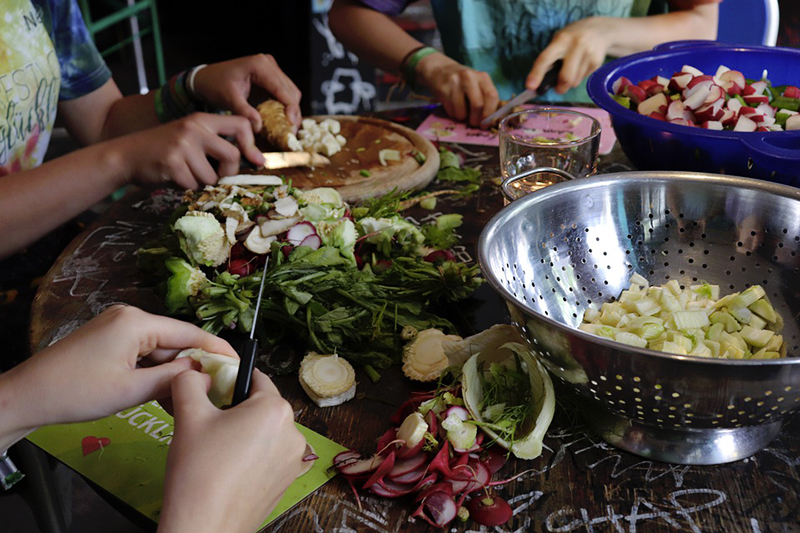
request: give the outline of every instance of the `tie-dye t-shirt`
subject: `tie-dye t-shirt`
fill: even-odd
[[[638,0],[430,0],[431,5],[445,52],[448,56],[469,67],[489,73],[502,99],[508,99],[524,90],[524,82],[537,56],[549,43],[558,30],[576,21],[593,16],[625,17],[646,14],[650,1]],[[399,14],[408,4],[410,0],[360,0],[362,4],[389,15]],[[590,102],[584,81],[582,85],[562,95],[550,90],[543,98],[548,101]],[[695,4],[716,3],[722,0],[682,0],[681,7],[690,7]],[[669,0],[670,6],[675,6],[676,0]]]
[[[41,164],[47,149],[56,115],[58,101],[72,99],[89,93],[106,83],[110,77],[110,72],[92,41],[75,0],[0,0],[0,176],[36,167]]]

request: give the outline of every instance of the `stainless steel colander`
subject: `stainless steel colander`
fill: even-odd
[[[625,450],[657,460],[687,464],[717,464],[745,458],[767,445],[779,432],[783,417],[800,405],[800,356],[800,309],[800,189],[756,180],[707,174],[670,172],[626,172],[570,181],[551,186],[512,202],[492,219],[481,234],[478,253],[484,277],[507,301],[512,321],[523,331],[532,349],[562,387],[601,409],[601,416],[591,417],[593,426],[609,442]],[[683,286],[703,281],[721,285],[721,294],[739,291],[757,283],[764,287],[773,306],[784,317],[788,358],[779,360],[733,360],[671,355],[623,345],[577,330],[587,306],[615,299],[628,285],[634,271],[656,286],[676,278]]]

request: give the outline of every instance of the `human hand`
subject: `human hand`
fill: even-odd
[[[250,533],[258,528],[278,502],[281,496],[300,473],[305,449],[305,439],[295,426],[291,406],[283,399],[270,379],[256,369],[253,374],[250,397],[235,407],[225,410],[218,409],[208,400],[209,376],[193,371],[183,372],[173,380],[172,397],[175,420],[174,436],[168,453],[163,505],[159,527],[161,533],[190,531],[195,532],[218,531]]]
[[[296,132],[301,122],[301,114],[299,104],[301,97],[301,92],[288,76],[281,70],[273,57],[267,54],[259,54],[209,65],[199,71],[195,76],[194,85],[194,94],[215,107],[228,110],[249,120],[255,132],[260,131],[262,124],[261,116],[256,109],[247,102],[254,84],[265,90],[286,106],[286,113]]]
[[[108,145],[119,154],[122,169],[127,176],[127,180],[145,184],[157,184],[170,181],[186,189],[195,189],[203,185],[215,184],[219,177],[238,174],[242,155],[257,166],[263,164],[263,156],[256,146],[253,132],[248,121],[242,117],[195,113],[186,117],[152,128],[109,141]],[[218,169],[214,169],[208,158],[218,161]],[[222,137],[227,136],[235,140],[235,144]]]
[[[617,19],[610,17],[590,17],[570,24],[557,32],[550,43],[538,56],[526,80],[526,88],[535,90],[541,83],[545,75],[559,59],[563,60],[555,90],[562,94],[571,88],[579,85],[583,79],[602,65],[612,43],[612,37]]]
[[[187,322],[151,314],[134,307],[117,305],[109,308],[71,334],[38,353],[23,363],[1,376],[5,383],[1,388],[18,397],[12,399],[19,426],[29,430],[48,424],[94,420],[142,403],[170,395],[171,379],[191,366],[191,359],[172,360],[179,351],[188,347],[196,347],[223,354],[239,357],[227,342]]]
[[[462,121],[467,121],[470,126],[479,127],[482,120],[495,111],[499,104],[499,96],[497,90],[488,74],[465,66],[440,53],[435,53],[422,58],[417,67],[416,77],[417,81],[432,91],[436,100],[442,104],[446,113],[457,120]]]

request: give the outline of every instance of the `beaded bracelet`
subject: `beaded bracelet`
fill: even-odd
[[[423,46],[411,51],[404,59],[401,65],[403,76],[406,81],[411,87],[415,87],[416,71],[416,67],[423,58],[433,53],[439,52],[436,49],[428,46]]]
[[[204,104],[195,94],[193,89],[194,75],[206,65],[201,65],[188,71],[184,71],[174,76],[163,86],[155,91],[155,110],[160,122],[164,123],[204,109]]]

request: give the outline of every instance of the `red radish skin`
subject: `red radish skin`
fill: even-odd
[[[229,262],[228,269],[229,273],[243,277],[247,276],[253,273],[255,269],[255,265],[253,260],[243,259],[235,259]]]
[[[289,243],[296,246],[301,245],[304,239],[311,235],[317,235],[316,229],[311,222],[304,221],[295,225],[288,230],[286,238]]]
[[[423,519],[431,525],[437,527],[443,527],[450,523],[456,516],[457,512],[457,507],[455,502],[452,497],[441,491],[431,493],[426,499],[425,497],[420,506],[413,516]]]
[[[315,250],[319,248],[322,244],[321,238],[315,234],[313,235],[309,235],[300,242],[299,246],[306,246]]]
[[[385,458],[375,470],[375,471],[365,483],[362,488],[367,489],[386,476],[392,469],[395,463],[395,452],[391,451]]]
[[[409,473],[423,469],[424,473],[424,466],[428,459],[427,454],[421,453],[405,459],[399,459],[395,461],[394,465],[388,475],[389,479],[395,479]]]
[[[470,513],[470,517],[476,522],[487,527],[502,525],[509,521],[514,514],[509,504],[503,499],[496,496],[474,497],[468,504],[467,507]]]

